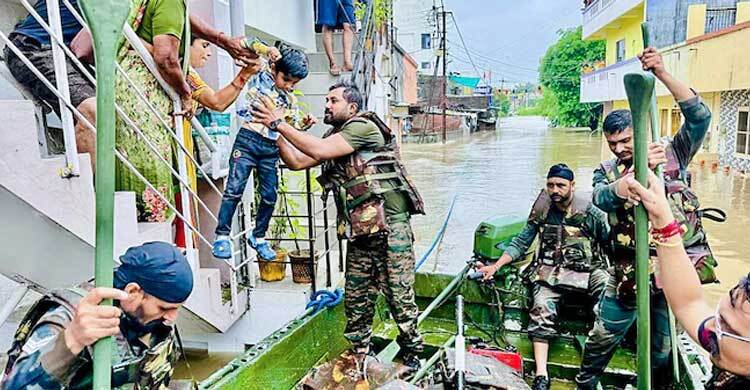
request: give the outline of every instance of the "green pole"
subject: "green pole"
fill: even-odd
[[[646,211],[643,205],[638,205],[635,211],[636,233],[636,249],[637,327],[638,349],[637,353],[638,381],[638,390],[650,390],[651,380],[650,353],[650,297],[649,274],[649,252],[648,219]],[[647,127],[650,103],[655,80],[652,74],[632,74],[625,74],[624,83],[633,119],[635,177],[642,185],[646,186],[648,177],[648,136]]]
[[[679,362],[677,358],[678,350],[676,332],[676,320],[673,311],[668,306],[668,314],[672,359],[672,370],[673,376],[676,381],[680,379],[679,368]],[[656,88],[654,88],[651,99],[650,110],[651,138],[653,142],[658,142],[661,137],[658,113],[658,108],[656,96]],[[643,22],[641,25],[644,51],[650,45],[650,31],[647,22]],[[655,169],[655,174],[661,179],[663,179],[663,165],[658,165]]]
[[[97,88],[97,128],[96,195],[96,224],[95,281],[97,287],[112,287],[114,250],[114,201],[115,179],[115,107],[114,96],[115,64],[117,44],[122,34],[123,27],[130,10],[130,1],[118,0],[81,0],[80,5],[91,31],[95,56]],[[111,368],[113,341],[111,336],[95,342],[94,348],[93,389],[109,389],[111,385]],[[112,305],[112,300],[101,301],[101,305]]]

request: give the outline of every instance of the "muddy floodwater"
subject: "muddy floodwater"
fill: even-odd
[[[567,164],[575,171],[577,191],[591,192],[592,172],[601,160],[601,134],[548,129],[546,120],[538,117],[514,117],[504,119],[496,132],[481,133],[445,144],[406,144],[403,153],[408,168],[426,201],[427,215],[414,217],[417,256],[425,252],[443,223],[447,211],[454,197],[456,201],[453,214],[448,223],[445,236],[436,252],[419,271],[449,273],[458,271],[471,256],[474,230],[481,221],[493,216],[505,216],[525,219],[535,198],[543,187],[548,167],[561,161]],[[747,228],[750,224],[750,178],[712,168],[710,163],[701,164],[698,157],[691,167],[693,174],[693,186],[700,198],[703,207],[719,207],[730,215],[725,223],[705,222],[712,248],[719,261],[718,275],[722,283],[706,286],[707,294],[712,301],[718,300],[741,276],[750,272],[750,242]]]
[[[515,117],[503,120],[497,131],[480,133],[444,144],[408,144],[403,147],[403,156],[408,169],[425,199],[427,215],[414,217],[417,257],[425,252],[441,227],[450,204],[456,199],[453,215],[447,224],[445,237],[420,272],[452,273],[461,269],[466,261],[471,258],[474,230],[481,221],[494,216],[504,216],[525,219],[535,198],[543,187],[549,166],[561,162],[568,164],[575,172],[577,190],[591,193],[592,173],[601,160],[601,134],[548,129],[546,119],[535,117]],[[703,207],[717,207],[727,211],[729,217],[726,223],[705,222],[712,248],[719,261],[718,275],[723,283],[706,286],[707,296],[714,303],[735,284],[739,277],[750,272],[750,242],[747,238],[750,224],[750,178],[712,168],[710,163],[702,164],[698,158],[691,168],[694,188],[700,196]],[[190,358],[193,374],[197,380],[206,377],[232,359],[232,354],[212,354],[208,356]],[[190,374],[184,364],[179,363],[176,378],[189,378]]]

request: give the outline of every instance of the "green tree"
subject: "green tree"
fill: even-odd
[[[585,41],[581,40],[582,30],[581,26],[576,28],[558,31],[559,38],[557,42],[549,47],[541,61],[540,74],[540,82],[545,88],[545,94],[549,103],[555,100],[554,109],[548,115],[553,124],[559,126],[587,126],[596,128],[602,111],[602,104],[580,103],[580,81],[581,69],[584,64],[590,64],[604,59],[605,53],[605,41]],[[551,96],[546,96],[548,92]]]

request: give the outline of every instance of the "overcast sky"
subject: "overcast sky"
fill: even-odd
[[[480,72],[491,70],[493,85],[500,85],[499,79],[507,80],[505,85],[537,80],[539,62],[549,46],[557,40],[557,30],[581,25],[581,0],[444,0],[447,11],[453,11],[457,25],[462,34],[472,58]],[[458,32],[448,16],[448,27],[449,71],[460,71],[463,75],[472,76],[476,74],[461,43]]]

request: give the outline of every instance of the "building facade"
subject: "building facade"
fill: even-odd
[[[393,2],[393,18],[397,33],[397,40],[404,50],[416,61],[419,73],[432,75],[435,70],[435,51],[440,47],[436,33],[435,8],[435,0],[399,0]]]
[[[608,1],[597,0],[586,3],[583,12],[583,39],[605,39],[607,43],[606,67],[581,75],[581,102],[604,102],[605,114],[615,109],[628,108],[622,78],[627,73],[641,71],[636,55],[642,49],[640,25],[643,20],[648,22],[653,46],[660,50],[669,71],[676,77],[694,88],[713,112],[712,122],[702,151],[719,160],[720,164],[742,170],[750,170],[750,156],[748,112],[750,89],[750,54],[745,48],[750,35],[750,1],[724,0],[655,1],[615,0]],[[662,135],[670,135],[676,132],[683,120],[677,104],[663,85],[657,83],[657,93]]]

